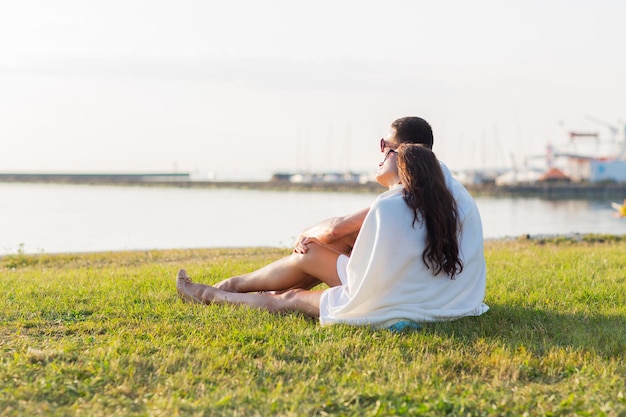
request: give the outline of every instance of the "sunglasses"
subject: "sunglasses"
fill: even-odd
[[[389,148],[390,149],[394,149],[398,146],[391,145],[386,142],[384,138],[381,138],[380,141],[380,146],[381,152],[385,152],[385,149]]]

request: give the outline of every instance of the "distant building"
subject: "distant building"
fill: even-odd
[[[547,182],[569,182],[570,178],[562,170],[552,167],[538,178],[538,181]]]
[[[527,169],[520,171],[516,170],[512,170],[503,174],[495,178],[495,184],[499,186],[507,185],[526,184],[534,183],[542,176],[542,172],[538,170]]]
[[[626,161],[620,160],[602,161],[604,160],[593,160],[589,162],[590,171],[589,176],[590,182],[603,182],[607,181],[618,182],[626,182]]]

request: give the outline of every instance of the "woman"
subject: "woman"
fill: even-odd
[[[294,253],[252,273],[222,281],[214,287],[193,283],[182,269],[177,278],[177,290],[183,299],[191,302],[240,304],[275,312],[298,311],[320,319],[321,324],[344,323],[377,327],[389,327],[401,322],[423,322],[454,319],[465,316],[482,314],[489,308],[482,303],[485,290],[485,270],[482,252],[482,228],[475,204],[467,192],[455,192],[449,171],[443,170],[432,151],[419,144],[387,144],[381,140],[381,149],[385,150],[385,160],[378,165],[377,181],[390,189],[378,197],[368,211],[349,256],[325,245],[309,242],[307,253]],[[307,290],[321,281],[330,286],[325,290]],[[278,293],[248,293],[278,289]],[[468,232],[474,236],[464,240]]]

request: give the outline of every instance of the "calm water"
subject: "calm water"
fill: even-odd
[[[20,250],[30,253],[84,252],[97,251],[204,247],[291,246],[299,231],[325,218],[358,210],[370,204],[375,194],[291,192],[92,186],[29,184],[0,184],[0,254],[14,253]],[[613,217],[609,201],[588,201],[578,200],[548,201],[539,199],[477,198],[483,221],[485,238],[498,238],[522,235],[588,233],[626,234],[626,220]]]

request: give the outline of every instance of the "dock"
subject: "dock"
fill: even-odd
[[[190,173],[82,173],[78,174],[68,173],[0,173],[0,183],[37,183],[136,186],[158,186],[190,188],[256,190],[263,191],[303,191],[326,192],[380,193],[386,190],[376,182],[339,181],[335,182],[316,181],[310,182],[297,182],[270,180],[266,181],[236,181],[192,180]],[[470,184],[465,187],[475,196],[511,197],[555,199],[614,199],[621,202],[626,196],[626,183],[609,182],[597,183],[581,182],[536,182],[527,184],[499,185],[492,183]]]

